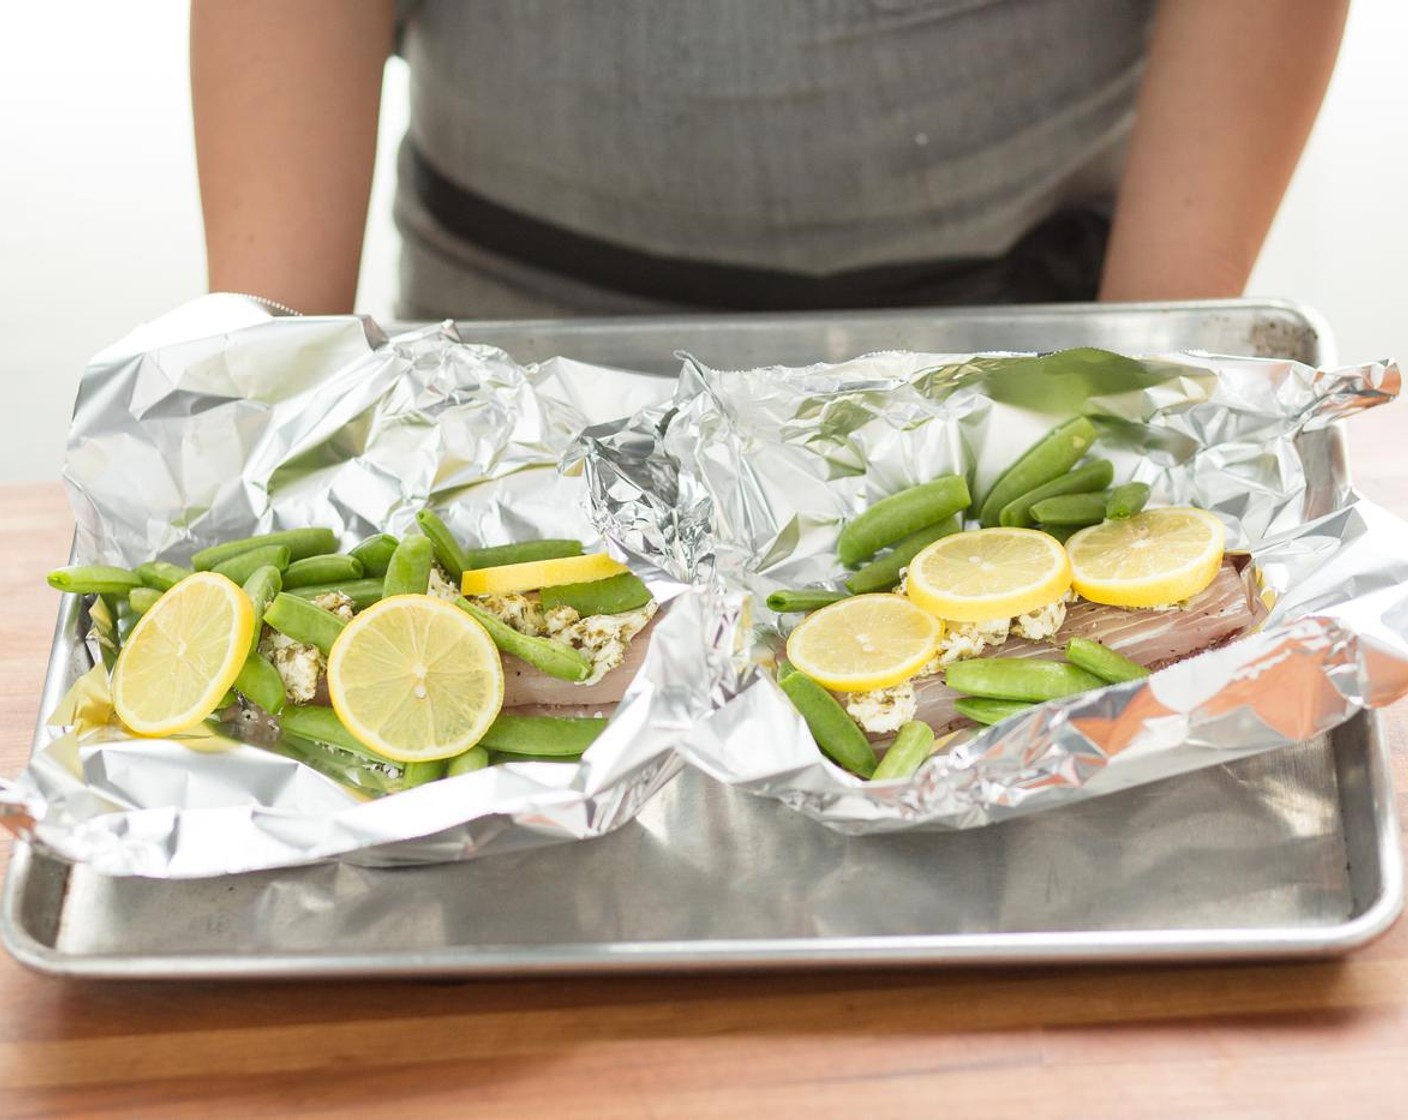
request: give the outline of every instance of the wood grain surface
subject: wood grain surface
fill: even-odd
[[[85,983],[43,977],[0,956],[0,1117],[415,1116],[732,1118],[761,1116],[1164,1117],[1397,1117],[1408,1114],[1408,922],[1345,960],[1213,967],[1086,967],[516,981],[264,983]],[[72,523],[58,485],[0,486],[0,773],[16,774],[27,755],[58,596],[46,589],[42,573],[65,558]],[[1357,479],[1369,495],[1408,516],[1408,459],[1397,450],[1407,426],[1397,405],[1357,419],[1349,426]],[[1400,790],[1408,787],[1408,706],[1398,705],[1385,719]]]

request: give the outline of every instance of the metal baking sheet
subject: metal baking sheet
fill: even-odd
[[[1374,715],[1362,715],[1329,736],[1239,763],[1186,775],[1067,809],[974,831],[852,838],[833,833],[774,803],[745,796],[687,772],[624,829],[595,841],[460,864],[391,870],[332,865],[195,881],[111,879],[17,844],[6,886],[0,934],[13,956],[51,973],[119,978],[528,973],[800,966],[1190,959],[1338,954],[1387,929],[1403,907],[1403,877],[1386,750]],[[499,345],[523,361],[561,354],[597,363],[672,374],[675,349],[689,349],[716,366],[837,360],[875,349],[1048,349],[1087,344],[1134,351],[1197,349],[1333,361],[1324,324],[1292,304],[1236,301],[1203,304],[466,324],[465,336]],[[61,611],[41,710],[47,712],[81,668],[72,603]],[[1330,432],[1324,462],[1342,465],[1338,433]]]

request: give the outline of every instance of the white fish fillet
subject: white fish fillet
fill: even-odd
[[[1081,601],[1069,607],[1065,621],[1049,642],[1013,639],[990,649],[983,656],[1060,660],[1065,643],[1074,636],[1099,642],[1147,668],[1157,669],[1225,644],[1257,628],[1267,612],[1255,589],[1253,569],[1247,557],[1228,558],[1211,585],[1177,610],[1126,609]],[[917,703],[916,717],[940,731],[960,719],[952,704],[961,695],[944,686],[942,674],[914,681]]]
[[[659,617],[658,613],[630,642],[622,663],[593,684],[576,684],[551,677],[516,657],[502,657],[505,683],[503,710],[518,715],[587,716],[610,715],[642,664],[653,629]]]

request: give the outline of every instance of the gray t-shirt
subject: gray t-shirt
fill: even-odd
[[[403,237],[402,310],[405,314],[483,317],[631,312],[705,303],[647,290],[623,291],[613,283],[635,261],[759,270],[806,279],[910,264],[998,257],[1047,217],[1069,208],[1107,210],[1115,190],[1143,62],[1152,0],[454,0],[421,0],[404,11],[401,48],[411,72],[411,125],[402,153],[396,213]],[[592,268],[601,244],[625,258]]]

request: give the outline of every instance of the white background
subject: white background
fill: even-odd
[[[204,267],[187,83],[187,9],[185,0],[146,0],[142,3],[71,0],[10,5],[3,20],[6,59],[0,67],[0,378],[8,397],[0,419],[0,481],[54,478],[57,474],[77,379],[88,357],[138,324],[204,291]],[[1408,105],[1399,68],[1408,34],[1408,5],[1399,0],[1355,0],[1336,72],[1322,114],[1247,294],[1293,298],[1317,308],[1330,320],[1344,362],[1408,356],[1408,219]],[[394,298],[397,240],[391,221],[392,154],[408,115],[404,66],[397,60],[388,65],[379,156],[358,309],[388,317]]]

